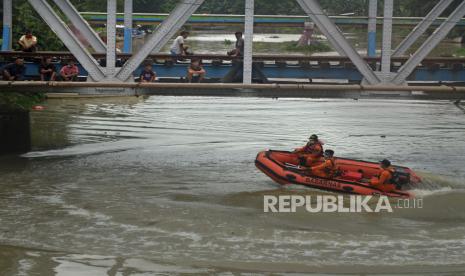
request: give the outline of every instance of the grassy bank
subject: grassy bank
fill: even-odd
[[[290,52],[301,53],[309,55],[313,53],[322,52],[326,52],[333,51],[330,46],[323,42],[317,42],[311,45],[299,46],[297,41],[290,41],[288,42],[273,43],[273,47],[274,47],[276,51],[283,52]],[[254,51],[265,51],[270,48],[270,43],[262,42],[254,42]]]
[[[42,102],[45,100],[45,95],[42,93],[28,93],[6,92],[0,92],[0,111],[13,111],[17,110],[19,111],[30,110],[33,106]]]

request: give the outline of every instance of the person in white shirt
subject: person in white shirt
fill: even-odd
[[[35,52],[37,49],[37,37],[32,35],[32,32],[28,30],[29,31],[26,31],[25,35],[21,36],[20,41],[19,39],[18,43],[21,47],[21,50],[25,52]]]
[[[184,40],[188,37],[189,33],[190,32],[184,31],[182,31],[179,36],[175,39],[172,45],[171,44],[170,52],[172,56],[180,56],[188,54],[186,52],[188,48],[188,46],[184,45]]]

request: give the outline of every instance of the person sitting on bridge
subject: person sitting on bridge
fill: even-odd
[[[204,78],[206,72],[205,71],[201,64],[201,60],[197,59],[193,59],[191,62],[190,66],[188,68],[188,74],[187,78],[189,83],[193,82],[201,82]]]
[[[32,32],[29,30],[25,32],[25,35],[21,36],[21,37],[18,42],[23,52],[36,52],[37,48],[37,37],[32,35]]]
[[[25,71],[24,60],[21,58],[16,58],[15,62],[13,63],[8,64],[2,69],[3,80],[8,81],[20,81],[24,80],[24,75]]]
[[[74,60],[69,60],[67,64],[68,65],[63,66],[60,71],[60,76],[63,81],[78,81],[79,69],[75,64]]]
[[[187,55],[187,50],[189,47],[183,43],[186,41],[184,40],[188,38],[189,32],[187,31],[181,31],[180,35],[176,38],[170,48],[170,51],[171,55],[175,57],[179,56],[183,56]]]
[[[140,82],[143,83],[151,83],[156,81],[156,74],[153,70],[153,68],[152,64],[147,63],[144,68],[144,69],[141,73],[140,78]]]
[[[227,52],[227,55],[230,56],[242,56],[244,49],[244,39],[242,38],[243,34],[241,31],[236,31],[238,32],[235,32],[236,41],[235,45],[235,49],[232,50]]]
[[[336,166],[334,156],[334,151],[330,149],[328,149],[324,151],[324,162],[318,165],[313,166],[308,169],[308,172],[312,175],[325,178],[332,178],[334,175],[336,171]]]
[[[391,166],[391,162],[389,160],[385,159],[381,161],[380,162],[380,170],[381,168],[380,174],[376,177],[372,178],[370,182],[372,186],[373,186],[384,192],[388,192],[392,191],[396,188],[394,184],[390,183],[391,180],[395,171],[395,169]]]
[[[312,134],[309,138],[309,140],[307,144],[303,147],[295,149],[295,154],[296,152],[299,156],[300,164],[302,166],[311,166],[311,164],[319,160],[320,160],[323,155],[323,143],[319,140],[317,135],[316,134]]]
[[[40,78],[41,76],[41,81],[55,81],[56,77],[56,68],[54,64],[52,63],[52,59],[49,57],[48,57],[44,59],[39,68]]]

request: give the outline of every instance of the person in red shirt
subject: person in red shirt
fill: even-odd
[[[325,178],[329,178],[333,177],[335,172],[336,172],[336,166],[334,156],[334,151],[330,149],[328,149],[324,151],[324,162],[318,165],[313,166],[309,168],[309,173],[313,175]]]
[[[201,64],[201,61],[197,59],[193,59],[188,69],[188,72],[187,79],[189,83],[194,82],[202,82],[206,73],[204,69]]]
[[[62,67],[60,71],[60,75],[63,81],[77,81],[78,79],[79,70],[77,66],[75,64],[73,60],[69,60],[67,65]]]
[[[381,191],[388,192],[395,190],[395,185],[391,183],[391,180],[395,171],[395,169],[391,166],[391,162],[389,160],[385,159],[380,162],[380,171],[381,169],[379,176],[377,177],[372,178],[370,182],[372,186],[377,188],[381,190]]]
[[[309,142],[303,147],[295,149],[295,154],[296,152],[299,156],[300,164],[302,166],[311,166],[311,164],[316,162],[316,161],[320,160],[323,155],[323,143],[319,140],[317,135],[313,134],[309,137]]]

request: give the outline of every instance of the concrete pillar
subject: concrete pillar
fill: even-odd
[[[254,0],[246,0],[245,5],[245,21],[244,44],[243,77],[243,84],[252,84],[252,67],[253,45],[253,35],[254,13]]]
[[[368,48],[367,52],[368,56],[372,57],[376,56],[376,40],[377,18],[377,0],[369,0],[369,8],[368,13],[369,11],[368,20]]]
[[[12,0],[3,0],[3,36],[2,51],[10,51],[12,48]]]
[[[124,47],[123,52],[126,53],[132,53],[132,33],[133,17],[132,12],[133,14],[133,0],[125,0],[124,5],[124,26],[125,24],[124,31]]]

